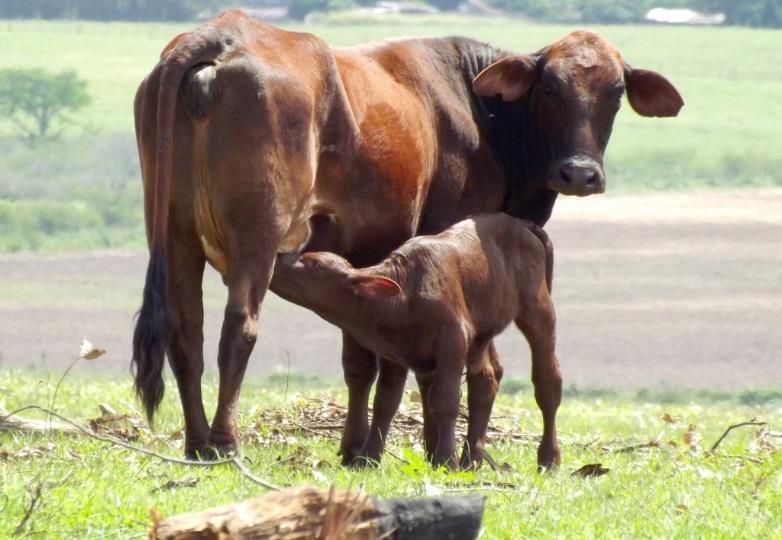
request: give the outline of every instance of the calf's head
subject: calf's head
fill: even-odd
[[[525,156],[528,180],[543,188],[564,194],[584,196],[604,192],[606,183],[603,167],[603,157],[623,93],[627,93],[632,108],[640,115],[650,117],[676,116],[683,105],[683,100],[672,84],[661,75],[653,71],[633,68],[623,61],[617,49],[597,34],[584,30],[572,32],[561,40],[532,55],[514,55],[505,57],[485,68],[473,81],[474,92],[483,96],[500,96],[507,102],[519,101],[519,105],[526,108],[523,117],[528,124],[524,130],[526,150]]]
[[[353,268],[347,260],[335,254],[327,252],[309,252],[298,257],[292,253],[278,256],[274,277],[277,286],[284,288],[286,298],[321,314],[328,313],[339,313],[356,301],[369,301],[392,297],[401,294],[401,288],[394,280],[385,277],[369,274]]]

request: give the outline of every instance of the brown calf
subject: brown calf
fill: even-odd
[[[530,221],[517,219],[505,214],[487,214],[460,222],[438,235],[412,238],[378,265],[358,270],[339,255],[323,252],[279,256],[274,285],[284,289],[287,297],[340,327],[361,345],[387,359],[415,372],[424,405],[424,441],[427,455],[434,465],[455,466],[454,430],[459,410],[460,381],[463,370],[467,371],[469,418],[467,439],[460,463],[464,468],[482,460],[487,427],[502,371],[490,341],[512,321],[522,330],[531,347],[535,395],[544,417],[544,432],[538,455],[539,466],[546,467],[559,463],[559,450],[556,439],[555,416],[561,397],[561,378],[555,352],[555,311],[550,295],[553,258],[551,243],[543,230]],[[363,449],[356,455],[379,461],[390,420],[390,414],[373,427]],[[384,406],[396,412],[402,392]]]

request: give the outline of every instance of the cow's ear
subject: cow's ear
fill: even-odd
[[[363,297],[371,299],[386,298],[392,297],[401,294],[401,288],[394,280],[384,277],[365,274],[358,274],[350,278],[350,286],[355,293]]]
[[[536,65],[537,61],[533,56],[525,55],[512,55],[504,58],[490,65],[477,75],[473,81],[473,89],[477,95],[490,96],[501,95],[504,101],[514,101],[520,99],[528,90],[536,78]]]
[[[628,98],[632,107],[638,114],[648,117],[671,117],[676,116],[684,104],[682,97],[676,89],[665,77],[651,70],[637,69],[625,65],[625,81]]]

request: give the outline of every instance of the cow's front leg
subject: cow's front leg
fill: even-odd
[[[372,422],[369,434],[360,455],[355,464],[358,465],[378,463],[381,458],[392,420],[398,409],[403,395],[408,370],[404,366],[381,358],[379,365],[379,375],[374,398]]]
[[[343,339],[342,362],[345,381],[348,387],[348,407],[346,421],[339,452],[342,457],[342,465],[353,466],[355,457],[360,456],[369,431],[368,418],[368,405],[370,389],[377,375],[378,369],[378,361],[375,353],[363,347],[351,337],[343,332]]]

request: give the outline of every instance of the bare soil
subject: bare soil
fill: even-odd
[[[628,389],[658,386],[740,388],[782,385],[782,190],[590,197],[586,199],[561,198],[548,228],[556,251],[554,294],[558,312],[558,353],[567,385]],[[60,371],[77,355],[80,340],[86,337],[109,352],[102,360],[79,367],[80,371],[99,370],[127,375],[133,319],[141,295],[146,263],[146,253],[97,252],[60,255],[0,255],[0,364],[6,367],[36,366]],[[314,315],[270,295],[264,304],[261,335],[250,362],[250,376],[267,374],[274,370],[306,371],[335,379],[341,377],[339,331]],[[215,273],[209,271],[205,287],[206,310],[205,349],[209,371],[217,370],[215,360],[225,292]],[[526,377],[530,370],[527,344],[515,328],[508,329],[497,341],[508,376]]]

